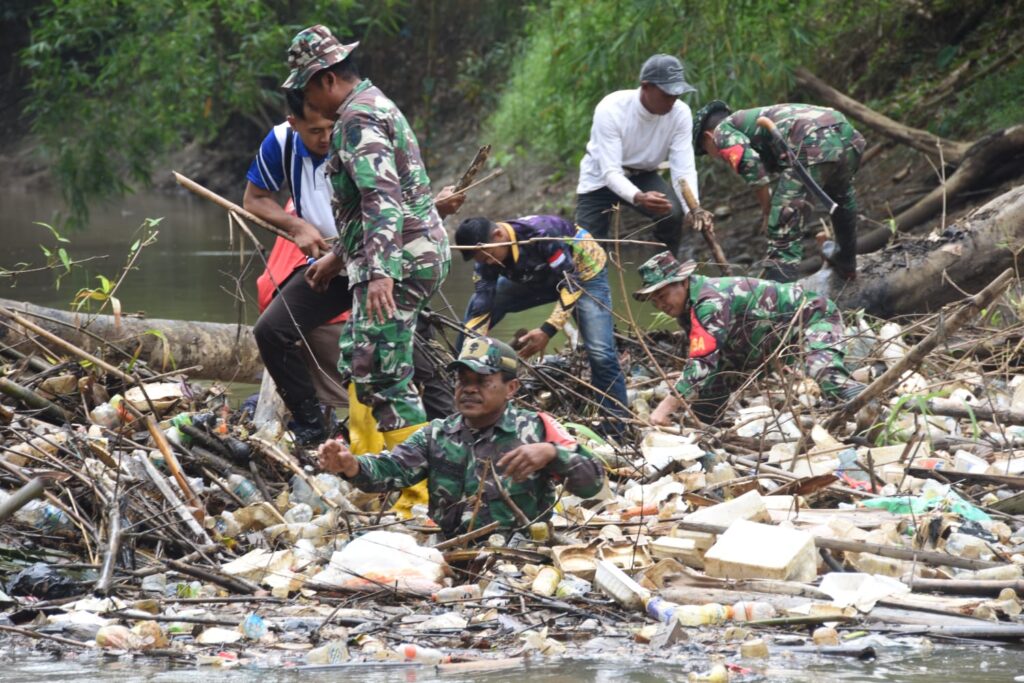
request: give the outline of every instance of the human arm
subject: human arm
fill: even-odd
[[[243,208],[260,218],[288,233],[299,248],[308,256],[317,258],[331,249],[318,229],[303,219],[286,211],[276,200],[273,192],[248,180],[243,199]]]
[[[634,184],[627,177],[622,166],[622,143],[620,126],[617,120],[617,112],[609,105],[603,102],[595,109],[590,139],[593,144],[588,147],[588,152],[596,162],[602,179],[607,187],[629,204],[635,204],[637,196],[645,194]]]
[[[546,413],[539,413],[536,436],[541,441],[520,446],[506,453],[496,464],[501,473],[520,483],[537,472],[545,472],[564,484],[565,489],[574,495],[586,498],[594,495],[600,491],[604,482],[604,469],[601,463],[584,447],[577,442],[556,420]]]
[[[720,297],[698,302],[690,308],[690,325],[688,358],[675,384],[676,391],[683,400],[692,401],[714,378],[717,374],[724,346],[727,340],[731,317],[728,301]]]
[[[426,478],[429,474],[428,457],[430,424],[412,434],[410,438],[390,452],[373,455],[353,456],[344,444],[336,440],[328,441],[320,447],[319,452],[321,468],[329,472],[342,475],[361,491],[376,492],[405,488]]]

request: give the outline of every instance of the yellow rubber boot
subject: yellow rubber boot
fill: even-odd
[[[402,519],[408,519],[412,517],[412,506],[417,505],[427,505],[429,500],[427,480],[425,479],[414,485],[403,489],[400,497],[391,509]],[[392,450],[406,440],[427,423],[423,423],[395,430],[383,432],[383,440],[388,450]]]
[[[360,402],[357,397],[354,383],[350,382],[348,386],[349,404],[349,420],[350,452],[355,455],[380,453],[385,448],[385,441],[383,436],[376,428],[377,423],[373,416],[370,408]]]

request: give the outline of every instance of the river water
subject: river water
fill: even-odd
[[[251,323],[255,320],[254,282],[263,265],[253,259],[249,243],[240,262],[238,233],[231,242],[224,210],[184,193],[177,196],[155,194],[137,195],[93,210],[89,228],[68,234],[65,247],[73,260],[93,259],[75,267],[56,288],[54,272],[27,273],[14,279],[0,277],[0,297],[66,309],[80,287],[96,287],[96,275],[116,278],[125,262],[130,244],[140,236],[139,227],[146,218],[161,218],[156,243],[146,248],[117,294],[125,312],[143,311],[151,317]],[[937,646],[932,654],[883,653],[875,663],[838,659],[772,657],[772,667],[762,672],[768,680],[799,681],[820,679],[850,681],[1024,681],[1024,651],[979,645],[971,648]],[[248,680],[255,671],[173,668],[161,661],[109,659],[93,654],[68,654],[61,658],[41,657],[20,649],[0,650],[6,665],[1,680],[24,682],[68,680],[151,681],[199,680],[200,672],[204,682]],[[32,223],[51,220],[58,200],[47,194],[14,194],[0,190],[0,268],[15,270],[20,262],[36,267],[46,262],[39,245],[57,246],[49,230]],[[535,681],[647,682],[685,680],[685,672],[701,665],[674,660],[650,661],[596,654],[592,659],[530,664],[526,672]],[[372,683],[440,681],[431,669],[376,666],[323,671],[297,670],[259,670],[258,675],[267,681],[328,681],[356,677]],[[471,267],[457,256],[442,292],[459,318],[472,292]],[[547,305],[509,318],[494,330],[496,335],[507,339],[518,328],[536,326],[548,315]],[[476,681],[522,681],[523,669],[473,676]],[[640,324],[650,323],[654,309],[628,302]],[[617,313],[625,313],[618,277],[611,280]],[[628,291],[636,287],[636,272],[629,272],[626,284]],[[434,307],[445,312],[447,303],[435,299]],[[273,239],[260,235],[269,248]],[[629,260],[637,261],[645,255],[640,253]]]

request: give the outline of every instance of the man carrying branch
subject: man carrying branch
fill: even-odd
[[[724,162],[753,187],[762,211],[762,227],[767,230],[769,244],[763,277],[787,283],[796,280],[803,253],[802,239],[805,221],[812,210],[811,192],[781,145],[786,144],[813,181],[838,205],[832,215],[836,243],[823,251],[829,263],[843,279],[852,279],[856,273],[856,228],[857,204],[852,182],[866,144],[865,139],[847,120],[843,114],[833,109],[802,104],[781,104],[732,112],[724,102],[715,100],[698,110],[693,128],[693,146],[697,155],[705,153]],[[772,122],[783,140],[782,144],[756,122],[763,117]],[[769,173],[779,173],[774,194],[769,189]]]
[[[801,285],[742,277],[713,278],[695,274],[696,262],[679,263],[669,252],[662,252],[640,266],[640,275],[644,286],[633,294],[638,301],[650,300],[658,310],[674,318],[688,336],[688,355],[674,389],[702,420],[713,422],[720,418],[728,398],[753,372],[770,368],[771,357],[776,356],[782,364],[802,363],[806,376],[817,382],[824,395],[839,400],[850,400],[864,390],[864,385],[852,379],[844,364],[845,343],[842,319],[833,303],[827,297],[804,291]],[[673,415],[682,405],[678,399],[669,394],[650,415],[652,424],[668,426]]]

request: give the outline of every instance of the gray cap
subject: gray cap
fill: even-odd
[[[640,81],[652,83],[667,94],[677,97],[689,92],[695,92],[696,88],[685,81],[683,66],[677,57],[665,54],[656,54],[647,59],[640,72]]]

